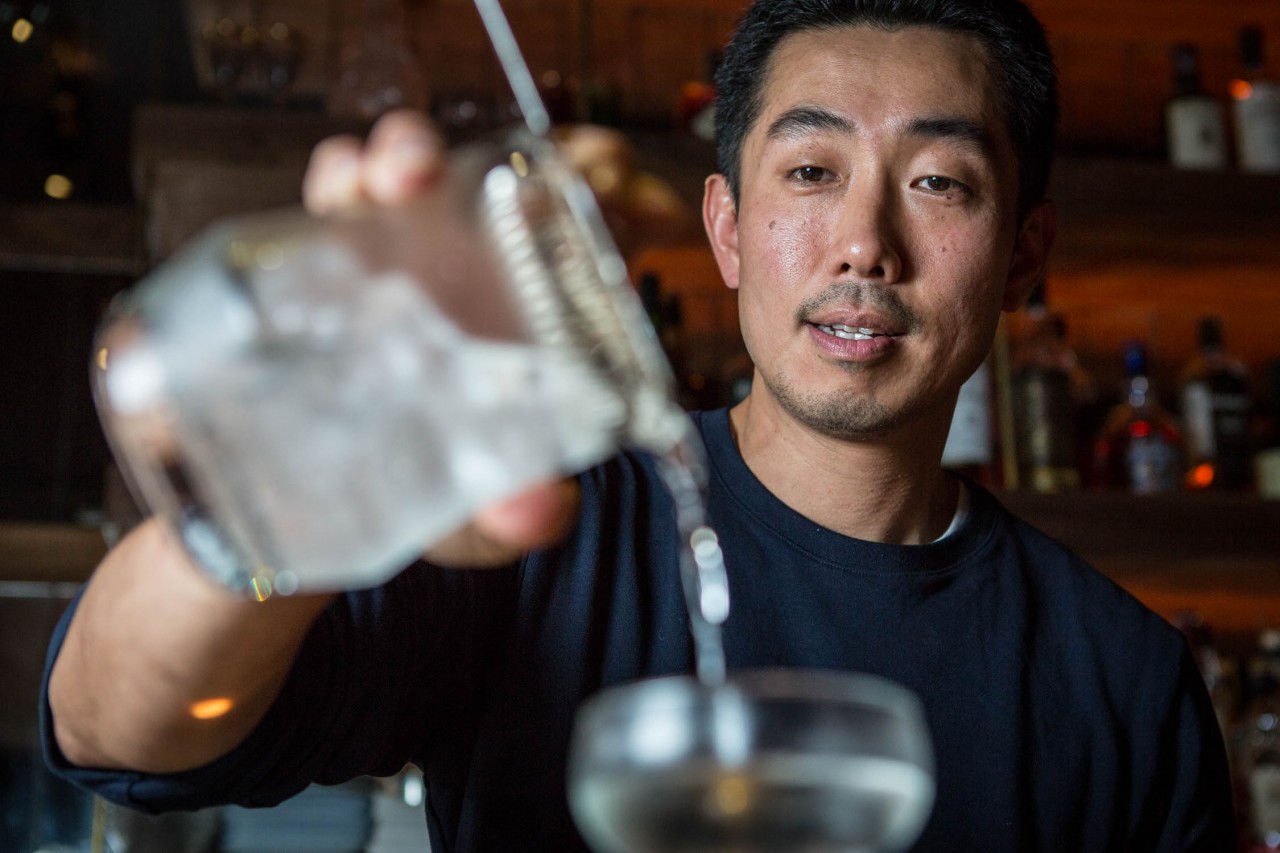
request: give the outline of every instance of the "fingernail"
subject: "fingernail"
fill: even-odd
[[[407,136],[396,142],[390,153],[391,164],[398,170],[409,172],[425,172],[433,168],[438,157],[438,153],[435,147],[427,140],[418,136]]]
[[[358,190],[361,178],[361,159],[359,155],[353,152],[335,157],[330,166],[332,186],[336,192],[344,195],[353,190]]]

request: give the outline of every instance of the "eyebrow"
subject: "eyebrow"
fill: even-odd
[[[992,140],[989,132],[982,126],[968,119],[957,117],[940,117],[938,118],[921,118],[913,120],[908,127],[908,134],[935,139],[955,141],[966,147],[972,147],[982,152],[991,151]]]
[[[856,128],[855,122],[826,108],[810,105],[789,108],[770,124],[766,135],[768,139],[795,139],[815,131],[830,131],[843,134],[853,133]],[[984,152],[990,150],[992,142],[989,132],[979,124],[966,118],[942,116],[913,119],[907,127],[907,135],[932,139],[949,140]]]
[[[855,126],[852,121],[832,111],[817,106],[798,106],[787,110],[771,123],[765,136],[769,139],[789,138],[794,139],[812,131],[833,131],[841,133],[853,133]]]

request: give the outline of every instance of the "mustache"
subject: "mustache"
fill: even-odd
[[[917,330],[921,324],[921,318],[902,299],[897,290],[889,286],[853,281],[836,282],[820,293],[803,300],[796,308],[795,316],[798,323],[807,323],[810,317],[834,305],[847,308],[870,308],[883,315],[895,325],[909,332]]]

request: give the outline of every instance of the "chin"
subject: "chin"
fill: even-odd
[[[874,440],[886,436],[907,420],[905,411],[891,408],[875,400],[848,392],[836,392],[808,394],[799,393],[784,382],[775,384],[766,381],[766,385],[779,406],[793,419],[817,433],[839,440],[854,441]]]

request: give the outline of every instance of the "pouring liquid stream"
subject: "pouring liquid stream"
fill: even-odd
[[[700,681],[710,687],[724,683],[726,670],[721,631],[729,609],[728,588],[722,553],[715,533],[706,524],[705,513],[706,474],[699,450],[700,445],[684,412],[673,404],[668,416],[684,419],[683,438],[672,444],[660,443],[658,454],[660,474],[674,500],[680,547],[680,570],[694,648],[695,670]],[[551,126],[548,113],[499,0],[473,0],[529,131],[536,136],[546,138]]]
[[[680,548],[680,569],[693,645],[696,677],[705,685],[712,687],[723,684],[726,676],[726,664],[721,627],[729,613],[729,589],[722,551],[716,533],[706,524],[706,470],[690,422],[685,437],[658,455],[659,472],[674,501]],[[673,407],[672,417],[688,418],[678,407]]]

